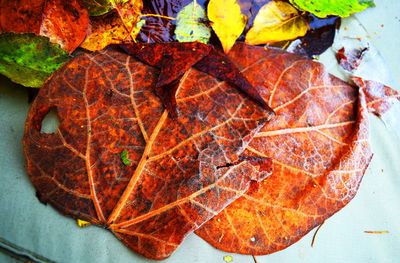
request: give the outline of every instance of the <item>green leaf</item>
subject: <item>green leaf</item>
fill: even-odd
[[[117,4],[121,4],[126,2],[129,0],[113,0],[115,1],[109,0],[81,0],[84,6],[88,11],[90,16],[99,16],[107,13],[113,9],[114,9],[114,3]]]
[[[128,156],[128,152],[129,151],[125,150],[121,153],[121,159],[124,165],[131,165],[132,163]]]
[[[295,5],[298,9],[310,12],[319,17],[325,17],[329,15],[335,15],[343,17],[347,17],[353,13],[362,11],[369,7],[375,6],[373,0],[290,0],[291,3]]]
[[[177,15],[177,25],[175,31],[176,39],[180,42],[194,42],[196,41],[207,44],[211,35],[211,29],[204,24],[205,23],[200,23],[201,19],[206,19],[205,11],[201,5],[200,5],[194,0],[194,1],[185,6]]]
[[[59,45],[49,42],[48,38],[29,33],[22,34],[10,33],[0,34],[0,73],[6,76],[16,83],[29,87],[41,87],[47,78],[56,70],[71,58],[67,52],[61,49]]]

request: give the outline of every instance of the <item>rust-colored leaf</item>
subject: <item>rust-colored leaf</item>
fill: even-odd
[[[85,38],[89,20],[87,12],[81,5],[78,0],[62,1],[64,0],[15,0],[11,1],[5,0],[0,0],[0,32],[29,33],[34,33],[38,35],[49,37],[51,42],[60,44],[61,47],[70,53],[76,49]]]
[[[123,42],[126,40],[134,40],[139,30],[137,26],[143,6],[143,0],[130,0],[126,2],[118,5],[114,11],[104,16],[94,17],[90,17],[90,25],[87,37],[81,45],[84,48],[93,51],[100,50],[111,44],[118,44]]]
[[[144,64],[133,57],[115,50],[107,50],[77,56],[55,73],[46,83],[35,100],[28,116],[24,138],[24,147],[28,172],[41,200],[49,203],[66,215],[105,227],[110,230],[130,248],[149,258],[162,259],[169,256],[182,241],[184,237],[221,211],[224,207],[244,193],[250,187],[250,182],[263,180],[270,172],[270,159],[239,157],[254,135],[270,117],[270,113],[240,94],[237,89],[207,74],[192,68],[187,71],[180,81],[176,99],[179,118],[171,119],[153,90],[159,74],[158,69]],[[41,122],[50,109],[56,109],[60,120],[60,126],[56,133],[50,134],[40,133]],[[127,166],[121,158],[121,153],[130,160]]]
[[[282,249],[292,244],[348,203],[355,195],[363,175],[372,156],[368,142],[367,111],[364,94],[346,83],[328,74],[321,64],[296,55],[276,50],[265,50],[258,48],[247,48],[243,46],[236,46],[230,54],[232,60],[237,61],[238,66],[254,87],[261,87],[260,92],[277,114],[255,137],[246,150],[246,155],[267,156],[273,158],[273,174],[259,184],[252,184],[251,188],[239,199],[226,208],[218,215],[203,225],[196,233],[216,247],[227,251],[248,254],[268,254]],[[262,77],[268,75],[267,79]]]

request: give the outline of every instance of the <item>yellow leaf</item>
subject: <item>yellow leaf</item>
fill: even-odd
[[[89,225],[92,223],[79,219],[76,220],[79,227],[84,227]]]
[[[116,13],[105,16],[91,17],[90,28],[86,38],[81,45],[81,47],[91,51],[95,51],[100,50],[111,44],[117,44],[127,40],[134,40],[140,29],[138,24],[143,6],[142,0],[130,0],[125,3],[120,4],[116,4]]]
[[[263,6],[258,13],[254,21],[253,26],[248,32],[245,39],[246,44],[255,45],[270,43],[281,41],[294,39],[305,35],[308,29],[308,26],[306,21],[293,6],[286,2],[278,1],[271,1]]]
[[[244,29],[247,21],[247,17],[241,13],[240,7],[236,1],[237,0],[210,0],[207,9],[208,14],[208,18],[212,23],[212,27],[221,42],[225,53],[228,53],[231,48],[234,44],[237,38],[240,36]]]

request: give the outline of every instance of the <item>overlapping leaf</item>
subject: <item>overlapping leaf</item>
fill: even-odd
[[[178,42],[193,42],[197,41],[203,43],[208,43],[209,39],[211,35],[211,30],[208,26],[201,22],[201,20],[205,20],[206,16],[205,11],[202,6],[198,4],[196,0],[185,6],[177,15],[176,20],[177,25],[175,31],[176,38]]]
[[[71,58],[68,53],[60,48],[58,44],[50,43],[48,38],[29,33],[25,34],[5,33],[0,34],[0,73],[6,76],[16,83],[29,87],[41,87],[49,76]]]
[[[262,7],[255,18],[252,28],[246,33],[246,43],[252,45],[256,45],[270,43],[287,40],[291,40],[305,35],[308,29],[307,22],[304,17],[301,16],[296,9],[287,2],[279,1],[271,1]]]
[[[228,251],[247,254],[266,254],[280,250],[294,243],[312,229],[347,204],[355,195],[365,170],[372,156],[368,142],[367,110],[364,95],[346,83],[326,73],[322,65],[295,55],[275,50],[267,50],[237,46],[230,54],[254,86],[258,87],[278,115],[259,132],[246,150],[248,155],[261,156],[270,156],[273,160],[273,174],[261,183],[252,185],[248,192],[218,215],[206,223],[196,233],[216,247]],[[267,74],[269,79],[262,79]]]
[[[301,10],[310,12],[319,17],[326,17],[330,15],[335,15],[343,17],[347,17],[353,13],[362,11],[369,7],[374,6],[374,0],[311,0],[290,0],[291,4],[292,3]]]
[[[100,50],[111,44],[117,44],[129,40],[134,41],[139,31],[138,24],[143,6],[142,0],[129,0],[124,3],[117,5],[116,11],[105,16],[97,17],[91,17],[90,22],[90,26],[88,34],[81,46],[82,47],[89,50],[94,51]]]
[[[14,1],[0,0],[0,32],[32,33],[50,38],[51,42],[60,44],[61,47],[70,53],[76,49],[85,38],[89,20],[86,9],[83,8],[78,0],[65,1],[61,0],[54,0],[50,1],[40,0],[16,0]]]
[[[207,14],[209,19],[212,23],[212,27],[214,31],[218,37],[221,43],[225,53],[228,53],[234,44],[237,39],[242,33],[246,25],[247,20],[247,16],[243,15],[241,11],[240,7],[236,0],[210,0],[207,7]]]
[[[268,159],[247,159],[239,156],[252,138],[270,116],[268,112],[241,95],[236,89],[204,73],[191,69],[181,79],[177,94],[177,107],[179,119],[171,119],[153,91],[159,72],[154,68],[143,64],[132,57],[117,51],[109,50],[91,54],[77,56],[54,75],[41,90],[29,113],[24,138],[24,146],[27,162],[28,172],[41,200],[50,203],[64,214],[106,227],[132,249],[150,258],[161,259],[169,256],[189,233],[217,214],[227,205],[247,190],[252,180],[262,181],[269,173]],[[55,134],[40,133],[41,121],[50,109],[55,109],[60,119],[60,127]]]

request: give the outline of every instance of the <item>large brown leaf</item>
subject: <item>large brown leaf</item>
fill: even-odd
[[[76,56],[49,79],[34,102],[28,116],[24,138],[24,146],[28,172],[41,200],[50,203],[64,214],[100,225],[109,229],[130,248],[149,258],[162,259],[169,256],[182,241],[184,237],[221,211],[224,207],[244,193],[249,187],[252,180],[261,181],[269,174],[269,159],[247,159],[239,156],[257,131],[265,124],[270,114],[229,85],[193,68],[188,70],[180,81],[177,93],[177,103],[178,119],[171,119],[153,91],[159,72],[156,68],[148,66],[123,53],[111,50]],[[41,122],[50,109],[56,109],[61,125],[55,134],[41,133]],[[120,159],[123,152],[124,160]]]
[[[273,174],[261,183],[252,185],[248,192],[218,215],[203,225],[196,233],[216,247],[228,251],[247,254],[268,254],[282,249],[294,243],[316,226],[343,207],[354,197],[367,167],[372,156],[368,142],[367,112],[364,94],[346,83],[328,74],[319,63],[282,51],[236,46],[230,55],[254,87],[261,87],[259,91],[269,103],[276,113],[276,117],[264,126],[246,150],[246,155],[268,156],[273,159]]]
[[[34,33],[38,35],[49,37],[51,42],[58,43],[64,49],[70,53],[76,49],[85,38],[89,20],[87,12],[82,6],[78,0],[71,0],[67,1],[63,0],[15,0],[11,1],[7,0],[0,0],[0,32],[30,33]]]

